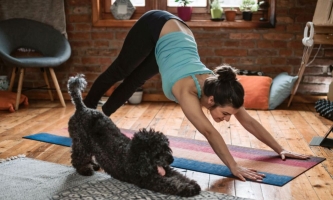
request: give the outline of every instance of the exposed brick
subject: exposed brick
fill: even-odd
[[[314,9],[317,3],[317,1],[315,0],[297,0],[296,2],[296,6],[302,6],[304,8],[311,8],[311,11],[314,12]]]
[[[91,24],[87,24],[83,23],[85,24],[75,24],[74,26],[74,30],[77,31],[91,31]]]
[[[89,6],[91,5],[91,0],[65,0],[69,5],[74,6],[84,5]]]
[[[124,40],[126,37],[128,33],[129,32],[125,32],[121,31],[123,32],[116,32],[115,38],[118,39]]]
[[[307,15],[297,16],[295,22],[300,23],[305,23],[313,20],[313,14],[309,14]]]
[[[73,23],[80,23],[84,22],[91,23],[91,15],[89,14],[90,15],[86,14],[82,14],[78,15],[71,15],[67,17],[68,22]]]
[[[269,74],[273,74],[276,75],[282,72],[287,72],[288,74],[292,74],[292,69],[291,67],[286,65],[281,65],[283,66],[265,66],[261,67],[262,71]]]
[[[325,57],[329,57],[333,58],[333,49],[325,49],[324,55]],[[333,60],[332,63],[333,65]]]
[[[265,65],[270,66],[271,64],[271,58],[265,57],[259,57],[257,58],[256,59],[256,64],[261,65]]]
[[[216,32],[204,32],[196,33],[195,36],[196,40],[204,39],[219,38],[226,39],[224,38],[229,38],[229,34],[227,33],[221,33],[214,31]]]
[[[263,34],[263,38],[269,40],[292,40],[294,37],[294,35],[289,33],[266,33],[268,34]]]
[[[207,40],[200,41],[199,39],[198,49],[200,47],[220,48],[225,46],[229,46],[230,45],[226,45],[225,42],[226,41],[213,39],[209,39]]]
[[[277,23],[283,23],[290,24],[294,22],[294,20],[290,17],[277,17]]]
[[[314,75],[318,76],[316,75],[321,75],[323,74],[322,69],[322,67],[316,66],[309,66],[305,68],[304,73],[306,75]]]
[[[111,32],[92,32],[91,35],[93,40],[109,40],[114,39],[114,34]]]
[[[214,49],[210,48],[202,48],[198,49],[198,51],[199,55],[204,57],[205,56],[209,56],[214,55]]]
[[[302,80],[303,83],[314,83],[329,84],[332,82],[333,78],[330,76],[304,76]]]
[[[301,59],[299,58],[286,58],[286,64],[291,65],[300,65],[301,61]]]
[[[300,25],[296,24],[298,25],[292,24],[291,25],[287,25],[286,28],[287,31],[290,32],[300,33],[301,32],[304,30],[304,26],[302,25]]]
[[[277,52],[277,50],[273,49],[251,49],[248,51],[248,55],[251,56],[274,56],[278,55]]]
[[[117,56],[118,54],[118,49],[101,49],[100,51],[100,55],[105,56],[111,56],[109,57],[113,56]]]
[[[211,64],[218,65],[222,64],[222,58],[220,57],[209,57],[206,59],[206,63]]]
[[[289,8],[293,7],[293,1],[285,0],[280,0],[276,2],[277,6],[281,7],[285,7]]]
[[[305,94],[320,95],[327,95],[328,90],[329,86],[324,84],[305,84],[301,83],[298,89],[297,93]]]
[[[87,32],[68,32],[68,37],[69,39],[74,41],[75,40],[90,40],[91,38],[91,33]]]
[[[282,49],[280,50],[279,51],[279,55],[283,57],[287,57],[292,56],[293,52],[293,50],[291,49]]]
[[[225,58],[222,59],[222,63],[230,64],[231,65],[235,64],[239,62],[239,59],[237,58],[227,58],[229,57]]]
[[[247,48],[254,48],[256,43],[255,41],[251,40],[241,40],[239,44],[240,47]]]
[[[225,41],[223,45],[223,49],[225,47],[239,47],[240,46],[239,41],[231,40],[227,40],[229,41]],[[214,43],[214,41],[211,42]]]
[[[247,50],[241,49],[217,49],[219,50],[215,50],[215,54],[219,56],[247,56]]]
[[[253,65],[255,62],[255,58],[245,57],[241,58],[240,58],[239,62],[245,65]]]
[[[230,37],[228,38],[233,39],[237,39],[242,40],[251,39],[249,40],[256,39],[260,39],[260,34],[256,33],[230,33]]]
[[[278,58],[272,58],[271,62],[273,66],[274,65],[282,65],[286,64],[286,58],[282,58],[280,57]]]
[[[97,48],[102,47],[102,48],[105,47],[109,47],[109,41],[104,41],[106,40],[101,41],[97,41],[99,40],[93,42],[93,46]]]
[[[72,14],[90,14],[91,12],[89,8],[84,6],[77,6],[79,7],[75,7],[72,12],[74,13]]]
[[[91,47],[93,43],[91,42],[93,41],[85,40],[83,41],[71,41],[70,43],[72,48],[78,48]]]

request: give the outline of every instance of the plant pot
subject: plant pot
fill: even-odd
[[[248,11],[244,11],[243,13],[242,11],[243,20],[248,21],[252,21],[252,12]]]
[[[178,17],[184,21],[189,21],[191,20],[192,8],[193,7],[177,7],[177,9]]]
[[[137,91],[133,93],[133,94],[128,100],[129,103],[132,104],[140,104],[142,100],[143,92],[142,90],[137,90]]]
[[[214,19],[221,19],[222,18],[222,14],[223,12],[222,8],[218,9],[211,9],[211,18]]]
[[[236,11],[234,10],[225,10],[225,16],[227,21],[235,21],[236,15]]]

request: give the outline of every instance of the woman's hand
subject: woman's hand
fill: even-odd
[[[250,168],[246,168],[241,166],[237,166],[233,168],[235,169],[231,169],[231,172],[242,181],[246,181],[246,178],[252,180],[261,182],[262,180],[265,176],[264,174],[259,173],[255,170]]]
[[[311,157],[307,155],[306,155],[293,152],[288,151],[283,149],[279,154],[280,155],[282,160],[284,160],[288,157],[289,158],[304,159],[308,159]]]

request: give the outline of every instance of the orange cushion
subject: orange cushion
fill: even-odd
[[[12,92],[6,91],[0,91],[0,110],[9,110],[11,112],[15,112],[15,106],[16,98],[17,94]],[[21,94],[20,103],[20,104],[23,103],[24,105],[28,105],[28,99],[25,95]]]
[[[255,109],[268,110],[269,108],[269,99],[270,89],[272,82],[272,78],[265,76],[246,76],[238,75],[237,77],[239,81],[242,85],[244,89],[245,93],[244,102],[244,107],[247,109]]]

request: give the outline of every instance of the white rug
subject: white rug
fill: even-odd
[[[95,173],[95,175],[88,177],[77,174],[74,168],[58,164],[23,157],[10,160],[2,161],[0,164],[0,175],[1,179],[0,184],[0,200],[22,200],[69,199],[127,199],[186,199],[175,196],[165,195],[138,188],[134,185],[118,181],[103,173]],[[200,195],[187,199],[212,199],[235,200],[239,200],[244,199],[233,196],[205,191],[202,191]]]

